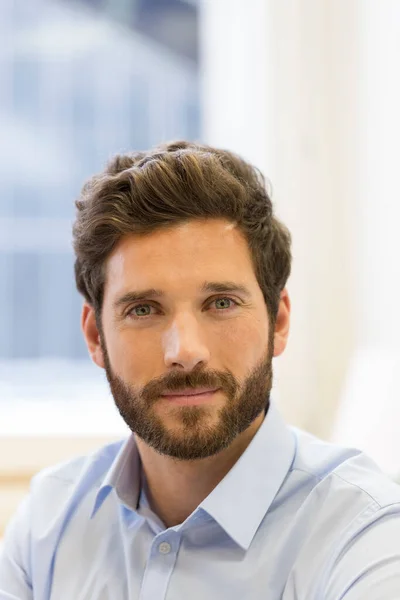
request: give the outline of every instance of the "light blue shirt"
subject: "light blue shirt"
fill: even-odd
[[[227,475],[182,524],[167,529],[151,511],[141,481],[141,463],[133,435],[126,440],[105,447],[88,457],[82,457],[43,471],[33,479],[30,494],[22,504],[8,527],[0,560],[0,599],[73,600],[400,600],[400,487],[383,475],[371,460],[357,450],[341,448],[321,441],[304,432],[286,426],[273,402],[266,417],[249,446]]]

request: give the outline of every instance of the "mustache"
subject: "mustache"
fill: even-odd
[[[163,394],[167,392],[178,392],[187,388],[192,389],[201,387],[216,388],[220,388],[232,397],[240,386],[232,374],[228,372],[194,370],[188,373],[182,373],[178,371],[172,372],[165,376],[151,381],[143,387],[141,394],[142,398],[146,401],[150,401],[156,399]]]

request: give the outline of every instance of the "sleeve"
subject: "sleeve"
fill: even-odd
[[[9,523],[6,529],[4,538],[0,548],[0,600],[33,600],[33,594],[30,573],[30,512],[29,508],[30,498],[28,495],[20,504],[14,516]]]
[[[324,600],[400,600],[400,510],[398,506],[396,511],[384,514],[355,537],[351,541],[342,552],[331,572],[328,583],[323,596]]]

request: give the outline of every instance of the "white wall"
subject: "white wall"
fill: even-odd
[[[400,118],[400,3],[396,0],[365,0],[359,7],[359,25],[361,33],[360,60],[358,73],[359,97],[357,118],[359,122],[359,140],[356,171],[357,191],[354,202],[357,219],[355,223],[353,252],[357,267],[354,274],[355,280],[357,310],[355,322],[357,342],[333,434],[335,441],[361,447],[374,457],[381,466],[391,474],[400,474],[400,437],[398,433],[400,421],[400,266],[400,232],[399,162]]]
[[[294,261],[289,287],[293,306],[292,335],[286,355],[275,362],[276,389],[284,415],[292,422],[322,435],[328,435],[348,363],[354,344],[354,297],[352,277],[352,230],[348,219],[354,219],[352,201],[354,190],[352,167],[354,160],[353,146],[358,136],[355,118],[357,93],[358,37],[356,3],[347,1],[327,2],[319,0],[250,0],[246,2],[225,0],[203,2],[203,55],[204,131],[206,141],[235,150],[256,163],[272,181],[273,195],[278,214],[292,230]]]
[[[398,176],[400,128],[400,1],[394,0],[249,0],[204,0],[202,38],[203,55],[204,135],[206,141],[235,150],[258,165],[272,181],[277,212],[292,231],[294,259],[289,288],[293,305],[292,335],[285,356],[276,361],[276,393],[285,416],[290,422],[341,443],[358,446],[370,453],[385,470],[393,474],[400,472],[400,382],[400,267],[400,205]]]

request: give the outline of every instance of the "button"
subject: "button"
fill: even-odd
[[[159,552],[163,554],[168,554],[171,550],[171,546],[170,544],[166,542],[162,542],[159,546]]]

